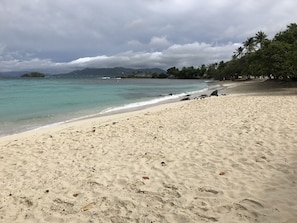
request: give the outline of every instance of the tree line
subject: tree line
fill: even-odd
[[[185,79],[200,78],[212,78],[222,80],[236,79],[240,76],[247,77],[253,76],[258,77],[263,76],[278,79],[288,79],[297,80],[297,23],[291,23],[285,30],[277,33],[271,40],[267,38],[267,35],[262,31],[257,32],[255,36],[247,38],[247,40],[242,43],[242,46],[238,47],[228,62],[221,61],[218,63],[214,63],[207,65],[203,64],[196,68],[192,66],[179,69],[175,67],[168,68],[166,75],[170,78],[181,78]]]

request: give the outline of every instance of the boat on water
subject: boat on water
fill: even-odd
[[[107,80],[111,78],[107,76],[104,76],[100,79]]]

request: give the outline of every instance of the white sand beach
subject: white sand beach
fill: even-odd
[[[78,223],[112,222],[167,223],[178,222],[182,223],[213,222],[276,222],[297,222],[297,93],[286,94],[282,91],[278,94],[272,94],[266,91],[251,92],[241,86],[227,89],[227,96],[211,97],[200,100],[192,100],[160,105],[139,111],[79,121],[0,138],[0,223],[21,222],[64,222]]]

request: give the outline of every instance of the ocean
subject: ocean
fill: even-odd
[[[38,128],[63,122],[67,122],[84,118],[103,115],[107,115],[114,112],[122,112],[128,109],[135,109],[179,98],[188,94],[202,92],[208,89],[209,84],[201,80],[152,79],[126,79],[78,78],[61,78],[51,77],[49,78],[22,78],[0,79],[0,136],[8,135]]]

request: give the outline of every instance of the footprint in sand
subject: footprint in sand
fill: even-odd
[[[245,205],[244,204],[248,206],[250,206],[257,209],[261,208],[265,208],[264,207],[261,203],[251,199],[244,199],[238,203]]]
[[[70,203],[71,202],[62,201],[62,200],[58,198],[58,199],[53,200],[53,205],[51,206],[51,210],[57,212],[58,212],[65,215],[70,214],[74,214],[75,212],[74,208],[74,204]]]
[[[205,188],[203,187],[198,189],[200,192],[205,192],[213,194],[217,194],[220,192],[210,188]]]

